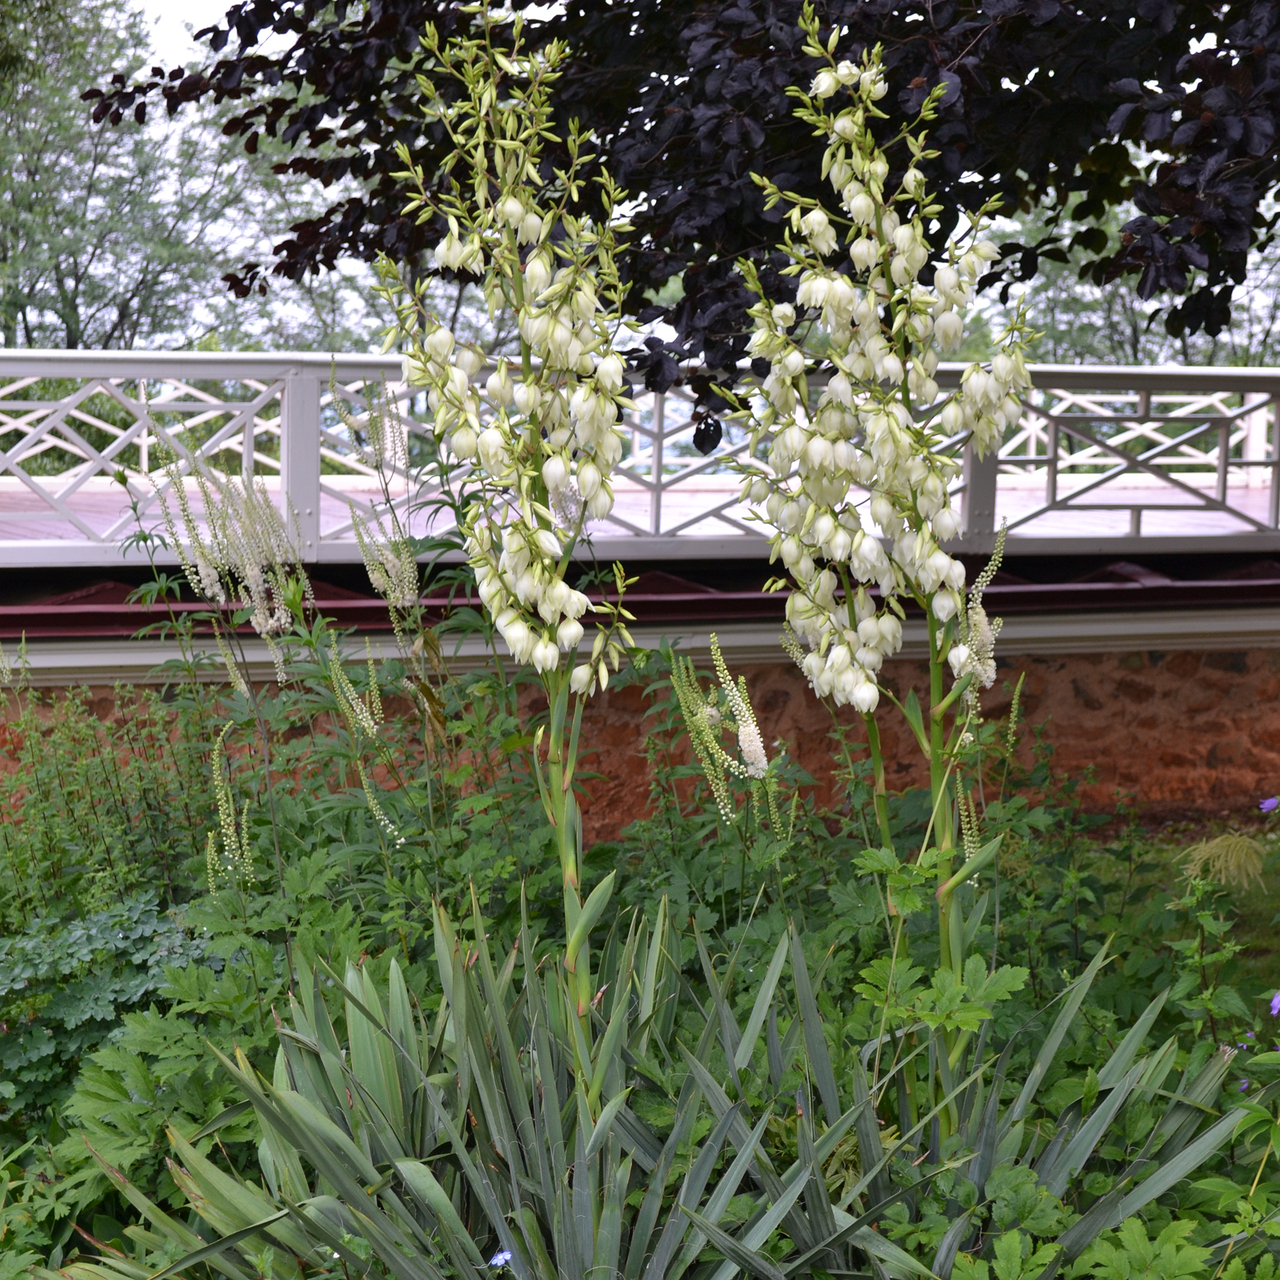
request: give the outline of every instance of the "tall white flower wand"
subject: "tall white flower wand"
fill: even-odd
[[[627,229],[614,212],[623,195],[604,172],[591,177],[600,217],[587,213],[587,135],[569,125],[566,168],[551,168],[544,151],[552,135],[549,90],[567,53],[559,42],[535,53],[524,52],[519,16],[508,26],[497,23],[483,6],[463,10],[478,17],[477,35],[443,42],[430,25],[422,43],[430,59],[459,89],[455,101],[444,101],[422,75],[426,115],[452,139],[453,149],[433,183],[401,147],[402,175],[415,192],[406,209],[444,232],[434,252],[438,267],[478,279],[491,313],[514,312],[521,337],[518,368],[501,359],[482,384],[483,354],[464,344],[426,306],[425,282],[406,283],[392,264],[384,262],[384,294],[397,310],[387,345],[402,344],[408,382],[427,389],[437,437],[453,465],[473,468],[473,499],[462,525],[481,600],[514,658],[535,668],[547,694],[550,721],[533,754],[543,803],[555,832],[563,879],[567,970],[574,976],[578,1014],[585,1018],[594,994],[586,939],[612,891],[612,873],[581,901],[581,818],[572,788],[584,699],[605,686],[632,641],[621,599],[627,580],[615,565],[617,603],[595,607],[565,580],[572,554],[589,521],[606,518],[614,505],[610,476],[622,456],[621,411],[634,405],[624,394],[624,359],[614,341],[627,326],[620,311],[625,292],[616,266],[617,237]],[[584,616],[601,612],[588,657],[571,666],[585,638]]]
[[[1004,334],[993,362],[966,368],[958,390],[943,396],[935,379],[940,353],[958,349],[963,337],[963,312],[996,249],[979,235],[988,207],[936,254],[929,241],[941,209],[932,202],[918,162],[931,157],[923,125],[935,117],[941,88],[926,99],[918,117],[880,146],[871,122],[888,118],[876,105],[887,91],[878,47],[856,63],[834,59],[836,33],[824,48],[813,6],[805,5],[806,51],[823,63],[808,94],[796,89],[797,115],[829,139],[822,169],[835,194],[832,213],[759,177],[769,207],[786,206],[785,274],[799,277],[795,303],[771,300],[753,263],[741,264],[748,285],[757,296],[750,353],[770,365],[757,394],[737,400],[737,416],[752,429],[753,457],[742,492],[773,531],[773,552],[790,574],[787,620],[804,647],[795,653],[816,692],[863,714],[875,776],[876,811],[883,843],[892,850],[877,713],[882,695],[897,701],[878,679],[882,663],[902,646],[903,599],[915,601],[927,617],[930,666],[929,705],[922,710],[913,693],[899,704],[930,766],[934,819],[919,860],[944,888],[939,903],[940,963],[961,976],[963,935],[953,911],[956,821],[949,785],[964,736],[963,718],[952,714],[976,680],[989,685],[989,654],[959,643],[958,622],[964,615],[964,566],[941,547],[961,529],[948,495],[959,444],[968,440],[980,455],[998,444],[1005,427],[1020,417],[1020,395],[1028,386],[1021,317]],[[891,151],[907,152],[909,163],[896,188],[888,186]]]

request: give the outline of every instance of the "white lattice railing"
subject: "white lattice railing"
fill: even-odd
[[[215,470],[256,477],[294,513],[303,556],[314,563],[357,560],[351,510],[367,516],[386,498],[366,457],[361,429],[369,387],[384,383],[401,404],[412,441],[426,442],[425,406],[400,383],[396,358],[358,355],[0,351],[0,565],[19,566],[119,564],[122,541],[139,526],[157,525],[168,463],[188,473],[194,458]],[[995,458],[968,458],[955,491],[966,521],[962,545],[983,550],[1000,522],[1008,522],[1012,548],[1035,552],[1221,546],[1279,549],[1280,479],[1276,427],[1280,369],[1033,367],[1037,391]],[[591,531],[596,555],[651,560],[761,556],[764,550],[760,528],[747,522],[729,460],[745,457],[746,443],[732,431],[709,459],[692,449],[691,400],[677,389],[663,395],[641,394],[628,427],[629,448],[617,480],[615,512]],[[419,534],[442,531],[451,521],[411,469],[394,477],[391,495]],[[334,393],[348,406],[357,431],[344,424],[333,403]],[[959,367],[943,366],[938,381],[954,382]]]

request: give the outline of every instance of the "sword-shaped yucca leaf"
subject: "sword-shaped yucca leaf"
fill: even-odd
[[[790,1212],[811,1178],[811,1171],[804,1170],[782,1196],[772,1203],[762,1217],[745,1231],[740,1242],[734,1241],[735,1245],[741,1244],[741,1257],[758,1257],[755,1251],[761,1248]],[[743,1262],[731,1252],[726,1249],[727,1259],[713,1274],[711,1280],[730,1280]],[[726,1235],[717,1227],[704,1219],[699,1225],[699,1229],[705,1232],[707,1226],[712,1226],[722,1241]],[[780,1277],[778,1269],[773,1265],[773,1274]],[[690,1214],[697,1221],[699,1215]],[[717,1247],[725,1248],[722,1243]]]
[[[774,995],[789,952],[789,938],[784,935],[778,942],[764,979],[759,989],[751,1012],[734,1055],[735,1066],[740,1071],[746,1068],[750,1062],[761,1031],[774,1004]]]
[[[112,1258],[100,1264],[81,1261],[68,1262],[55,1270],[33,1265],[28,1274],[37,1280],[114,1280],[148,1280],[152,1274],[151,1268],[131,1264],[127,1260]]]
[[[345,982],[347,1031],[352,1075],[388,1119],[392,1128],[403,1129],[404,1111],[392,1048],[380,1029],[387,1024],[371,974],[348,963]]]
[[[816,1153],[809,1101],[804,1091],[800,1090],[797,1095],[797,1174],[807,1165],[809,1178],[805,1196],[805,1207],[813,1228],[811,1239],[820,1239],[835,1233],[835,1222],[822,1168]],[[791,1182],[787,1172],[783,1176],[784,1185]]]
[[[596,1234],[591,1270],[593,1275],[605,1277],[617,1277],[622,1237],[622,1212],[633,1163],[628,1157],[620,1162],[605,1160],[608,1174],[603,1206]]]
[[[282,1209],[262,1221],[251,1224],[197,1250],[153,1275],[150,1280],[165,1280],[212,1259],[224,1252],[256,1236],[265,1236],[267,1229],[289,1215],[289,1209]],[[295,1274],[301,1274],[296,1266],[292,1269]]]
[[[730,1078],[736,1092],[742,1093],[735,1058],[741,1039],[741,1034],[731,1010],[722,985],[717,975],[700,929],[694,928],[695,943],[720,1030],[720,1037],[725,1059],[729,1068]]]
[[[166,1212],[144,1195],[117,1169],[108,1162],[86,1141],[86,1146],[96,1162],[116,1189],[146,1220],[159,1229],[169,1242],[183,1249],[192,1250],[203,1246],[206,1242],[188,1226]],[[210,1260],[212,1266],[231,1280],[250,1280],[245,1271],[220,1255]]]
[[[613,1129],[615,1120],[626,1103],[631,1091],[627,1088],[613,1098],[606,1104],[594,1126],[586,1147],[586,1157],[589,1161],[600,1151]]]
[[[1165,1114],[1157,1124],[1153,1136],[1156,1140],[1162,1161],[1182,1148],[1198,1130],[1203,1120],[1217,1110],[1215,1104],[1235,1051],[1220,1047],[1206,1062],[1193,1079],[1188,1080],[1190,1065],[1186,1070],[1174,1100]]]
[[[647,1054],[651,1032],[651,1023],[658,1011],[660,973],[664,967],[668,905],[665,894],[659,903],[652,931],[649,936],[643,976],[641,984],[638,1017],[639,1035],[634,1051],[641,1057]]]
[[[1133,1162],[1118,1181],[1117,1186],[1104,1196],[1058,1238],[1064,1263],[1074,1261],[1101,1232],[1113,1229],[1197,1169],[1230,1138],[1240,1120],[1240,1111],[1233,1110],[1220,1118],[1193,1142],[1168,1161],[1161,1160],[1148,1178],[1128,1191],[1133,1175],[1151,1162],[1141,1159]]]
[[[259,1148],[259,1164],[273,1199],[300,1201],[311,1195],[311,1188],[295,1148],[280,1140],[278,1133],[268,1127],[263,1132]],[[277,1052],[273,1084],[278,1091],[292,1087],[283,1042]]]
[[[181,1178],[193,1185],[195,1193],[209,1210],[201,1209],[201,1216],[218,1230],[239,1230],[250,1223],[270,1219],[279,1207],[268,1195],[244,1181],[224,1172],[202,1155],[175,1131],[169,1130],[169,1139],[183,1166],[183,1171],[174,1171],[175,1183]],[[270,1234],[296,1255],[307,1256],[311,1246],[304,1236],[290,1223],[283,1223]]]
[[[1167,999],[1170,989],[1166,988],[1154,998],[1127,1033],[1109,1060],[1098,1073],[1099,1090],[1114,1087],[1127,1075],[1150,1030]]]
[[[1042,1043],[1018,1098],[1008,1112],[1002,1126],[1005,1131],[1022,1119],[1034,1098],[1098,972],[1107,958],[1107,947],[1104,945],[1080,977],[1065,992],[1062,1007],[1050,1031]]]
[[[745,1135],[745,1140],[738,1149],[734,1159],[715,1187],[703,1213],[706,1220],[714,1224],[722,1217],[743,1179],[755,1163],[755,1149],[763,1133],[769,1117],[767,1111],[754,1129]],[[706,1244],[706,1237],[696,1225],[678,1258],[666,1274],[666,1280],[677,1280],[693,1263]],[[683,1198],[678,1203],[678,1213],[688,1215],[694,1206],[684,1203]],[[731,1142],[735,1126],[731,1122],[728,1136]]]
[[[812,989],[799,931],[793,923],[790,928],[793,976],[809,1067],[813,1075],[825,1111],[828,1125],[834,1123],[842,1112],[824,1030]]]
[[[680,1149],[689,1138],[699,1110],[700,1095],[692,1076],[687,1076],[678,1098],[671,1130],[654,1163],[646,1192],[631,1228],[631,1238],[624,1270],[625,1280],[638,1280],[649,1255],[649,1246],[666,1194],[667,1181]]]
[[[739,1268],[761,1280],[785,1280],[784,1275],[771,1260],[729,1235],[704,1217],[692,1210],[686,1210],[691,1220],[706,1239],[726,1256],[727,1262],[713,1274],[719,1278],[728,1267],[728,1275],[734,1274]]]
[[[939,1244],[931,1269],[937,1280],[949,1280],[958,1254],[971,1229],[969,1211],[961,1213],[947,1230]]]
[[[443,1228],[452,1233],[474,1266],[484,1267],[485,1261],[457,1212],[450,1198],[426,1164],[415,1160],[396,1161],[396,1168],[409,1190],[435,1217]]]
[[[1054,1195],[1061,1197],[1072,1177],[1078,1174],[1140,1080],[1147,1064],[1144,1059],[1131,1068],[1129,1074],[1110,1090],[1106,1098],[1100,1102],[1052,1162],[1043,1162],[1038,1171],[1040,1182]]]
[[[643,1273],[644,1280],[663,1280],[688,1229],[688,1220],[677,1210],[682,1206],[691,1208],[700,1203],[707,1184],[736,1115],[735,1107],[733,1113],[722,1116],[699,1150],[684,1179],[675,1204],[676,1211],[669,1214],[658,1243]]]
[[[864,1178],[868,1178],[872,1200],[876,1203],[886,1200],[890,1193],[889,1174],[885,1163],[878,1121],[871,1099],[868,1081],[860,1058],[856,1054],[852,1066],[855,1103],[857,1107],[856,1130],[859,1147],[859,1157]]]
[[[581,913],[574,924],[565,948],[564,959],[565,967],[571,972],[575,971],[578,955],[601,916],[611,896],[617,872],[612,870],[592,891],[582,906]]]

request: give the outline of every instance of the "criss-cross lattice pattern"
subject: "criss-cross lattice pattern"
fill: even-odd
[[[1206,537],[1275,532],[1280,490],[1277,486],[1275,412],[1280,375],[1272,371],[1235,369],[1037,370],[1037,390],[1016,427],[1008,433],[1000,450],[995,517],[1007,520],[1010,537]]]
[[[394,357],[212,353],[26,352],[0,352],[0,556],[7,565],[114,564],[134,531],[161,527],[160,493],[199,463],[215,473],[258,480],[290,514],[304,558],[320,563],[358,560],[352,510],[368,521],[393,502],[413,535],[428,537],[451,531],[469,477],[462,469],[450,477],[448,494],[421,481],[432,446],[425,399],[402,384]],[[1237,369],[1113,369],[1033,366],[1036,392],[995,458],[969,459],[955,489],[975,549],[1005,520],[1012,540],[1056,550],[1124,544],[1153,538],[1191,541],[1243,535],[1253,543],[1280,544],[1275,421],[1280,371]],[[637,392],[637,409],[627,417],[625,456],[616,473],[614,511],[589,529],[594,555],[653,560],[763,555],[763,528],[747,519],[732,462],[747,457],[746,438],[728,424],[711,454],[702,453],[721,425],[696,420],[691,396],[677,388],[663,395]],[[397,405],[409,444],[382,484],[370,453],[369,398],[383,387]],[[954,383],[960,368],[943,366],[938,381]],[[189,479],[184,480],[199,518],[198,497]]]

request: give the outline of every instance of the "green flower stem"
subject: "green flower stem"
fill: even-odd
[[[928,728],[930,747],[930,783],[935,817],[934,836],[938,853],[937,867],[940,881],[944,883],[952,876],[953,818],[949,791],[945,728],[942,715],[930,713]],[[949,892],[938,904],[939,961],[959,976],[963,968],[963,924],[959,917],[958,901]],[[939,656],[939,627],[932,610],[928,608],[930,688],[930,708],[941,708],[945,700],[945,659]]]
[[[874,713],[865,713],[864,718],[867,734],[868,747],[874,770],[874,803],[876,816],[883,845],[890,850],[894,848],[887,804],[887,794],[883,754],[877,722]]]
[[[570,684],[568,671],[558,669],[543,674],[542,681],[548,698],[550,717],[547,738],[546,784],[540,789],[545,811],[554,831],[561,866],[566,939],[572,935],[582,914],[581,882],[582,834],[581,818],[572,785],[578,749],[584,700],[576,697],[571,719],[569,715]],[[580,1019],[587,1017],[594,996],[588,943],[584,942],[576,955],[564,959],[565,970],[573,977],[576,1011]]]

